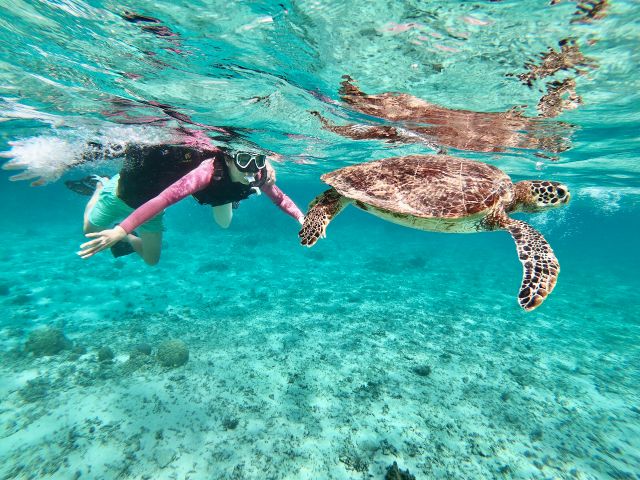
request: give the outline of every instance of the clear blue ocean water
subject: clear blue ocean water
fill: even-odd
[[[0,151],[11,151],[49,182],[41,188],[7,180],[14,172],[0,171],[0,479],[346,479],[375,478],[460,479],[640,479],[640,262],[636,238],[640,223],[640,76],[640,3],[629,0],[594,2],[523,0],[485,1],[381,1],[189,2],[44,0],[0,2]],[[179,121],[145,102],[164,103],[199,124],[232,128],[241,135],[230,143],[235,148],[262,148],[272,153],[279,186],[303,209],[326,188],[319,175],[343,166],[396,156],[435,153],[425,144],[352,139],[322,128],[314,110],[334,124],[400,125],[365,114],[340,101],[341,76],[350,75],[365,93],[403,92],[451,111],[505,112],[516,106],[532,123],[511,128],[513,137],[529,139],[523,144],[504,139],[491,151],[450,143],[447,153],[496,165],[516,180],[548,179],[566,183],[573,193],[570,205],[545,213],[516,215],[544,233],[563,267],[554,292],[533,313],[521,311],[516,298],[522,272],[511,237],[504,232],[463,235],[424,232],[390,224],[350,206],[328,226],[327,237],[309,250],[298,245],[298,225],[261,196],[243,201],[227,231],[216,226],[208,209],[187,198],[167,211],[162,260],[152,268],[132,256],[115,259],[107,252],[85,261],[74,255],[83,238],[82,215],[87,198],[67,190],[63,181],[94,173],[117,173],[120,159],[69,167],[87,141],[156,143],[165,141]],[[584,60],[539,72],[528,86],[521,78],[562,42],[579,47]],[[28,345],[41,328],[61,330],[70,343],[54,355],[35,356]],[[541,118],[540,99],[564,81],[575,83],[573,101],[556,114]],[[189,362],[173,369],[160,364],[158,347],[173,338],[188,346]],[[126,124],[113,115],[115,98],[129,100],[129,117],[160,117],[165,124]],[[405,476],[391,476],[393,462]],[[226,140],[212,132],[211,138],[223,146]]]

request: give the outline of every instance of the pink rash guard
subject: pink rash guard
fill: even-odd
[[[127,233],[131,233],[135,229],[161,212],[168,207],[208,186],[214,173],[214,159],[207,159],[196,168],[168,187],[157,196],[143,204],[128,216],[120,225]],[[286,214],[301,222],[304,216],[294,202],[276,186],[266,184],[259,188]]]

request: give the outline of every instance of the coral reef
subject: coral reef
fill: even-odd
[[[225,430],[234,430],[239,424],[239,420],[236,418],[228,417],[223,420],[222,425]]]
[[[410,474],[409,470],[400,470],[395,460],[388,468],[385,476],[385,480],[416,480],[415,476]]]
[[[432,372],[432,370],[431,366],[427,365],[421,365],[413,368],[413,372],[417,375],[419,376],[426,377],[430,376]]]
[[[189,358],[189,351],[187,345],[182,340],[176,339],[172,339],[164,342],[159,345],[157,354],[157,358],[160,363],[161,364],[166,367],[177,367],[186,364]]]
[[[40,377],[36,377],[35,379],[29,380],[25,386],[19,390],[19,395],[25,402],[29,403],[38,401],[44,399],[47,395],[50,385],[49,381],[44,378]]]
[[[113,351],[110,347],[106,346],[103,346],[98,350],[97,355],[97,359],[100,363],[111,362],[114,358],[115,356]]]
[[[25,351],[31,353],[35,356],[51,356],[59,353],[72,347],[72,342],[68,339],[66,337],[60,329],[54,328],[41,328],[31,332],[25,344]]]

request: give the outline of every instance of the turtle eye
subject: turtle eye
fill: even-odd
[[[566,194],[566,192],[565,190],[561,188],[557,188],[557,190],[556,191],[559,198],[563,198]]]

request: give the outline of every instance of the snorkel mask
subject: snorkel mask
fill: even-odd
[[[234,153],[233,157],[234,163],[238,170],[243,173],[245,178],[253,188],[257,189],[265,183],[267,178],[266,163],[266,155],[263,154],[241,151]]]

